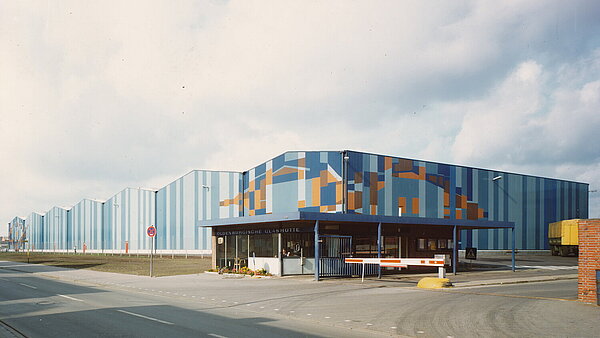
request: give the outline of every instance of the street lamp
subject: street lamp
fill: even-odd
[[[503,177],[504,176],[500,175],[498,176],[497,176],[493,178],[492,177],[492,181],[497,181],[503,178]]]

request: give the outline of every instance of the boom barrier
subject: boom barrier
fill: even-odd
[[[384,267],[394,267],[405,268],[409,266],[429,266],[438,267],[438,274],[439,278],[445,278],[445,266],[450,264],[450,260],[449,255],[435,255],[434,258],[345,258],[345,263],[352,264],[362,264],[362,280],[364,283],[364,272],[366,264],[375,264]]]

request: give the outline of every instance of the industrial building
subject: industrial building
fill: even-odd
[[[225,266],[256,264],[258,258],[277,258],[282,261],[282,249],[289,255],[303,254],[297,257],[305,264],[315,250],[315,222],[321,220],[320,235],[345,236],[352,242],[349,250],[352,254],[413,256],[449,252],[455,247],[505,250],[512,249],[513,239],[517,249],[534,250],[547,250],[548,224],[559,220],[588,217],[588,184],[584,183],[353,151],[289,151],[244,172],[194,170],[158,190],[126,189],[105,201],[82,200],[72,208],[53,208],[44,215],[33,213],[25,220],[16,218],[8,224],[14,239],[19,230],[31,239],[28,249],[65,251],[86,250],[93,252],[142,252],[149,249],[149,240],[145,234],[146,226],[157,226],[156,250],[165,252],[214,254],[215,265]],[[310,273],[309,268],[303,265],[290,265],[289,273]],[[276,267],[283,273],[283,262]]]

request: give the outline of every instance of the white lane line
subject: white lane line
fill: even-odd
[[[0,280],[8,281],[8,279],[2,278],[0,276]]]
[[[228,337],[212,333],[209,333],[208,336],[210,336],[218,338],[228,338]]]
[[[29,288],[36,289],[37,289],[37,287],[22,283],[18,283],[21,285]]]
[[[83,300],[68,296],[67,295],[57,294],[58,296],[68,299],[76,301],[83,301]]]
[[[123,310],[118,310],[116,311],[120,312],[134,316],[154,321],[161,323],[170,325],[174,325],[173,323],[166,321],[161,320],[156,318],[150,317],[135,313],[130,312]]]

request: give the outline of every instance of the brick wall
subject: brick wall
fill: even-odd
[[[596,271],[600,269],[600,219],[587,219],[579,221],[579,244],[578,273],[578,299],[583,302],[587,303],[596,304],[598,299],[597,290]]]

